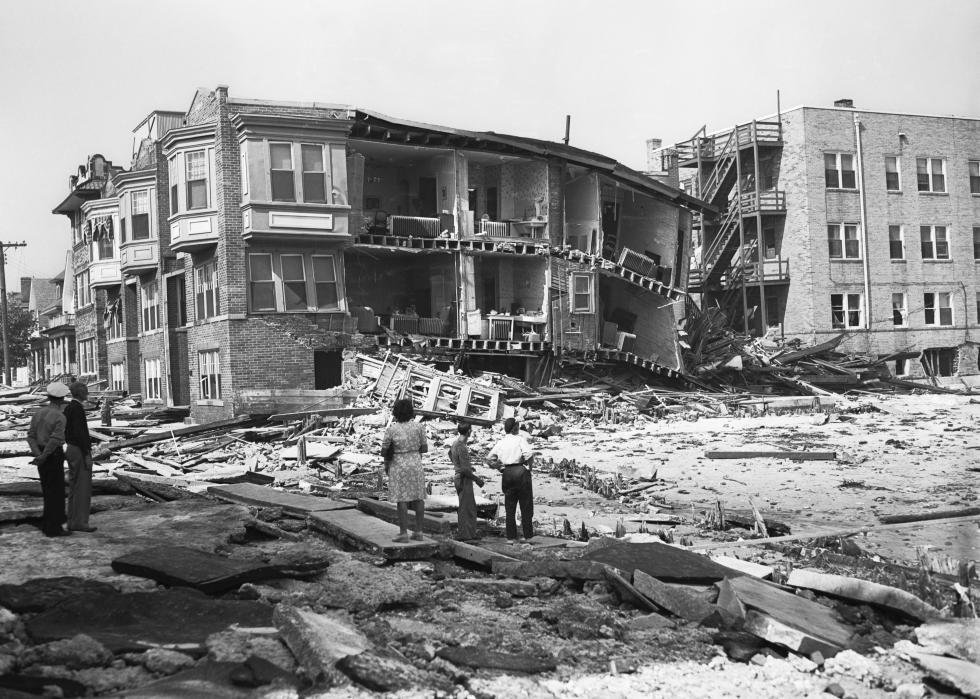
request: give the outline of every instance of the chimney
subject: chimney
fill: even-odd
[[[852,99],[846,98],[835,100],[834,107],[841,108],[854,109],[854,103]]]
[[[651,171],[658,171],[662,169],[660,160],[659,150],[662,146],[662,139],[652,138],[646,140],[647,152],[647,169]]]

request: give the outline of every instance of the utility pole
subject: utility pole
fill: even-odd
[[[6,260],[6,248],[26,247],[26,242],[14,243],[7,243],[0,241],[0,323],[2,327],[3,360],[4,366],[4,381],[8,386],[12,384],[10,360],[8,321],[8,309],[5,270]]]

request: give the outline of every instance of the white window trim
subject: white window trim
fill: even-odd
[[[209,149],[203,146],[196,148],[190,148],[184,151],[182,181],[184,192],[184,205],[181,212],[196,212],[205,211],[211,208],[212,204],[211,193],[211,170],[209,160]],[[204,175],[203,180],[205,184],[205,204],[201,207],[189,208],[189,200],[187,187],[191,181],[199,181],[201,178],[190,179],[189,174],[189,160],[188,156],[194,155],[199,153],[203,155]]]
[[[342,297],[336,257],[333,255],[315,253],[310,255],[311,281],[311,286],[313,293],[313,300],[312,304],[318,312],[335,312],[341,308],[341,299]],[[337,300],[335,306],[323,307],[317,293],[317,284],[334,284]],[[316,277],[316,267],[314,263],[319,258],[330,259],[330,264],[333,270],[333,281],[319,281]]]
[[[141,322],[141,329],[143,333],[150,333],[161,329],[160,296],[160,286],[158,280],[153,280],[142,285],[140,290]],[[155,323],[153,327],[147,327],[147,311],[151,308],[155,308]],[[154,303],[150,304],[150,298],[146,288],[152,285],[156,286],[153,296]]]
[[[857,190],[856,154],[852,153],[839,151],[826,151],[824,154],[823,166],[824,174],[824,182],[825,188],[833,190],[840,189],[851,191]],[[834,155],[835,161],[835,169],[837,173],[837,185],[831,185],[826,182],[826,173],[827,169],[826,156]],[[842,156],[850,156],[852,168],[846,171],[854,174],[854,186],[850,187],[844,185],[843,179],[843,175],[845,171],[842,166]]]
[[[863,260],[863,242],[861,232],[861,227],[859,223],[845,222],[843,223],[828,223],[828,249],[829,259],[834,260]],[[858,248],[856,257],[847,255],[847,247],[846,228],[853,227],[855,231],[857,244]],[[834,256],[830,248],[830,240],[838,240],[841,245],[841,256]],[[836,236],[831,235],[831,228],[835,229]]]
[[[948,193],[948,175],[947,171],[946,158],[942,157],[937,157],[925,156],[916,158],[916,188],[919,193],[923,193],[944,194]],[[926,160],[926,165],[927,173],[929,180],[929,189],[920,189],[918,182],[918,168],[920,160]],[[943,189],[939,190],[933,188],[933,179],[932,163],[938,160],[941,164],[941,175],[943,178]]]
[[[153,359],[144,359],[144,370],[145,378],[144,385],[144,400],[162,400],[162,387],[161,362],[158,357]],[[151,389],[151,381],[156,379],[155,394]]]
[[[125,373],[126,367],[125,362],[116,362],[109,365],[109,389],[115,391],[126,391],[126,377]]]
[[[570,313],[585,314],[590,314],[595,312],[594,305],[594,277],[591,273],[571,272],[569,278],[569,287]],[[587,292],[589,297],[588,306],[585,310],[577,307],[575,302],[576,292],[576,288],[575,283],[577,278],[584,278],[588,280],[588,288]]]
[[[900,156],[894,155],[885,155],[885,162],[886,184],[886,192],[901,192],[903,187],[903,180],[902,175],[901,160]],[[896,167],[896,172],[898,179],[898,187],[894,189],[888,188],[887,179],[888,172],[887,168],[889,159],[894,159]]]
[[[930,233],[930,240],[932,251],[932,256],[927,257],[923,254],[922,259],[925,261],[948,261],[952,259],[951,254],[951,245],[950,226],[942,224],[924,225],[920,225],[920,253],[921,255],[922,232],[922,228],[928,228]],[[943,228],[945,233],[946,255],[941,258],[938,254],[936,228]]]
[[[294,143],[281,141],[268,141],[269,187],[269,197],[271,201],[284,202],[295,202],[300,201],[299,192],[296,182],[296,160],[294,150]],[[273,167],[273,161],[272,150],[274,146],[288,146],[290,155],[290,170],[293,182],[293,199],[276,199],[273,189],[273,178],[272,176],[274,172],[287,172],[287,170]]]
[[[200,399],[206,401],[214,401],[221,400],[222,394],[220,363],[220,350],[216,349],[198,351],[199,387]],[[210,380],[205,379],[211,377],[218,377],[214,384],[214,391],[215,395],[209,395],[212,393]]]
[[[331,185],[329,174],[329,149],[322,143],[299,143],[299,150],[300,157],[299,162],[299,172],[300,190],[297,199],[305,203],[324,204],[331,203],[330,189]],[[303,147],[319,148],[321,153],[321,161],[323,170],[319,171],[308,171],[311,173],[322,173],[324,197],[322,201],[311,202],[307,197],[304,178],[307,172],[304,168],[303,159]]]
[[[955,326],[955,312],[953,304],[953,292],[924,291],[923,294],[923,303],[924,325],[928,327],[951,327]],[[941,311],[948,307],[950,314],[950,323],[942,323]],[[926,300],[926,295],[932,295],[935,306],[928,306]],[[933,312],[933,322],[928,322],[926,312],[931,308]],[[940,297],[944,295],[947,297],[948,306],[941,306]]]
[[[220,310],[220,292],[219,294],[217,259],[212,259],[205,263],[194,267],[194,310],[195,320],[200,321],[216,318],[221,315]],[[207,296],[211,296],[214,313],[203,316],[199,314],[198,299],[199,293],[204,295],[204,305],[205,315],[207,311]],[[202,283],[201,274],[209,269],[211,274],[210,283]]]
[[[836,329],[845,329],[862,328],[864,325],[865,312],[864,303],[864,295],[860,293],[843,292],[838,294],[831,294],[832,327]],[[833,320],[833,316],[835,309],[833,299],[836,295],[842,297],[842,304],[841,308],[843,315],[843,325],[834,325]],[[858,313],[858,319],[856,324],[850,324],[850,315],[855,309]],[[857,309],[852,308],[850,302],[852,297],[858,297]]]
[[[301,253],[293,252],[284,253],[259,251],[249,253],[248,286],[248,305],[250,313],[331,313],[342,312],[345,307],[344,289],[340,277],[341,270],[336,256],[306,251]],[[274,288],[275,309],[255,309],[253,305],[251,266],[252,256],[267,256],[271,258],[272,281]],[[286,310],[285,295],[285,282],[282,272],[282,256],[298,256],[302,258],[306,296],[306,304],[304,308]],[[316,291],[316,281],[313,269],[313,258],[328,257],[333,259],[334,283],[337,295],[336,306],[320,309]],[[261,280],[266,283],[270,280]]]
[[[909,327],[908,296],[906,292],[893,292],[892,297],[893,327],[905,328]],[[901,296],[902,304],[900,308],[902,319],[902,323],[898,324],[894,324],[894,312],[896,308],[894,304],[895,300],[895,296]]]
[[[891,260],[907,260],[907,252],[905,230],[905,226],[900,224],[890,224],[888,227],[889,256]],[[901,257],[893,257],[891,254],[891,228],[897,228],[899,233],[899,241],[901,244]]]

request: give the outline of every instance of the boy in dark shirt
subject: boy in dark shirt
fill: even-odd
[[[91,442],[83,403],[88,397],[87,385],[80,382],[74,382],[69,387],[72,397],[65,407],[64,414],[66,421],[65,434],[66,448],[65,453],[69,466],[69,484],[67,526],[70,531],[92,532],[97,529],[89,525],[92,485],[92,465]]]

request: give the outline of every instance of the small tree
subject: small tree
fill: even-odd
[[[27,365],[30,354],[30,337],[36,325],[33,317],[26,305],[20,299],[18,294],[8,293],[7,302],[7,325],[10,359],[12,368]],[[4,364],[2,354],[0,354],[0,365]]]

